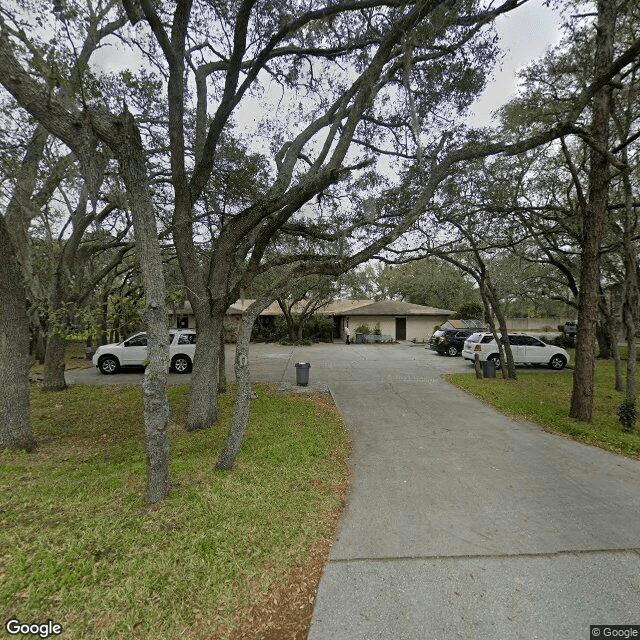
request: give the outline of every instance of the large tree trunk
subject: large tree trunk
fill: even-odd
[[[0,215],[0,305],[0,389],[0,449],[23,450],[32,451],[38,446],[33,434],[30,413],[29,359],[29,327],[27,317],[25,292],[20,269],[16,257],[15,250],[4,219]]]
[[[188,431],[210,428],[217,420],[217,403],[219,363],[224,318],[209,315],[197,314],[196,320],[198,335],[191,384],[191,392],[187,427]]]
[[[578,300],[578,329],[575,367],[571,400],[570,417],[583,421],[592,420],[595,364],[596,329],[600,283],[600,250],[604,226],[606,222],[610,174],[608,159],[602,152],[592,148],[590,153],[589,192],[588,204],[584,212],[579,295]],[[613,60],[613,40],[616,18],[616,9],[614,0],[598,0],[597,6],[598,12],[594,74],[595,79],[604,73]],[[599,149],[608,149],[611,102],[611,85],[605,85],[594,95],[592,107],[592,136]]]
[[[67,388],[64,372],[65,370],[65,361],[66,341],[64,337],[52,331],[48,339],[45,354],[43,378],[42,387],[43,391],[61,391]]]
[[[147,467],[147,503],[155,503],[166,498],[170,488],[169,464],[170,460],[168,433],[169,408],[166,387],[169,364],[169,352],[164,275],[156,224],[150,192],[145,158],[140,137],[132,116],[126,111],[124,117],[126,143],[122,149],[117,149],[123,179],[125,183],[134,225],[136,252],[143,281],[146,303],[144,316],[147,326],[149,363],[145,370],[143,386],[144,400],[145,444]]]
[[[270,303],[271,299],[258,299],[244,313],[240,324],[236,346],[234,367],[236,380],[236,388],[234,412],[230,431],[216,465],[216,469],[229,470],[233,468],[242,443],[249,417],[251,400],[253,396],[250,379],[249,356],[249,344],[253,326],[260,312]]]

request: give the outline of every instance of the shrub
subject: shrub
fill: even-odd
[[[361,333],[365,335],[367,335],[371,334],[371,330],[367,324],[361,324],[356,327],[356,333]]]
[[[378,321],[375,325],[373,332],[374,335],[381,335],[381,329],[380,324]]]
[[[550,340],[550,344],[564,348],[575,348],[575,339],[566,335],[567,334],[562,334]]]
[[[334,328],[334,323],[333,318],[320,314],[313,316],[308,320],[304,329],[304,335],[312,340],[330,342],[332,339]]]

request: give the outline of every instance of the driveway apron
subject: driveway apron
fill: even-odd
[[[353,439],[354,449],[350,463],[351,487],[331,555],[320,582],[308,639],[312,640],[407,639],[589,639],[589,624],[640,624],[640,463],[548,433],[529,423],[509,419],[440,379],[445,370],[470,370],[460,359],[443,358],[417,346],[335,346],[331,355],[314,363],[311,350],[292,354],[290,362],[303,354],[312,364],[311,377],[328,384]]]

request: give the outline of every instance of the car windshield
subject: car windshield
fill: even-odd
[[[471,342],[475,343],[480,341],[482,334],[480,333],[473,333],[467,338],[467,342]]]

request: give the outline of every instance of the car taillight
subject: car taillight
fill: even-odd
[[[479,344],[475,346],[474,351],[481,352],[482,350],[482,348],[480,344]]]
[[[439,340],[440,343],[443,343],[447,340],[443,337],[440,337]]]

